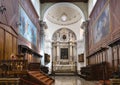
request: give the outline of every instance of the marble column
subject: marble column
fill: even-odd
[[[59,42],[57,42],[57,61],[61,60],[60,59],[60,53]]]
[[[72,43],[70,41],[70,47],[69,50],[70,48],[69,54],[70,52],[70,61],[72,61],[73,53],[72,47]]]
[[[75,61],[75,46],[73,44],[73,61]]]
[[[77,59],[77,55],[76,51],[77,53],[76,46],[74,43],[73,49],[73,53],[74,61],[78,60]]]
[[[56,61],[56,50],[54,45],[53,48],[53,61]]]

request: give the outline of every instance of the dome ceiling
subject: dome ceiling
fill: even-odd
[[[82,17],[80,13],[75,7],[71,6],[70,5],[66,3],[67,4],[64,3],[62,3],[58,5],[55,5],[49,9],[46,15],[46,19],[55,24],[62,25],[68,25],[73,24],[79,21]]]

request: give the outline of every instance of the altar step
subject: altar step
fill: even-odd
[[[47,75],[42,72],[38,71],[29,71],[28,74],[33,78],[41,84],[39,85],[52,85],[53,82],[54,84],[54,79],[53,79]]]
[[[56,76],[61,76],[65,75],[65,76],[69,75],[73,75],[74,76],[78,74],[76,73],[61,73],[57,72],[51,75]]]

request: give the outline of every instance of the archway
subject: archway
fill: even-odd
[[[52,53],[53,55],[52,51],[53,49],[52,45],[53,47],[52,42],[54,40],[52,40],[54,33],[60,29],[65,28],[67,28],[74,32],[74,33],[76,36],[76,40],[75,40],[77,45],[76,48],[76,61],[77,59],[78,54],[80,54],[84,52],[83,41],[84,43],[83,38],[83,34],[84,32],[82,28],[81,30],[81,25],[82,23],[85,19],[84,13],[82,11],[78,6],[72,3],[62,2],[64,3],[57,3],[53,5],[47,9],[44,15],[44,21],[46,22],[48,29],[45,29],[45,47],[44,52],[50,55],[50,63],[45,66],[48,66],[49,67],[49,71],[51,74],[52,68],[52,63],[53,57]],[[77,69],[79,72],[80,67],[84,65],[83,63],[81,64],[80,65],[78,61],[77,64]],[[66,37],[65,35],[64,38]],[[64,50],[66,49],[62,49]],[[66,50],[67,52],[67,48]],[[69,57],[69,53],[68,54]],[[69,52],[69,49],[68,51]]]

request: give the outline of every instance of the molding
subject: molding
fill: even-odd
[[[108,47],[102,47],[100,48],[94,52],[88,55],[87,58],[91,57],[97,53],[104,51],[108,49]]]

